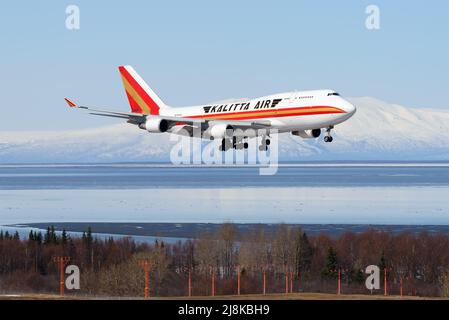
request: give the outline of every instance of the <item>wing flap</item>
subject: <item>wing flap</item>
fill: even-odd
[[[251,128],[256,129],[264,129],[270,127],[271,127],[271,122],[266,120],[256,121],[248,121],[230,120],[222,121],[213,119],[207,120],[209,119],[205,119],[210,123],[223,123],[228,124],[234,127],[235,128],[247,129]]]

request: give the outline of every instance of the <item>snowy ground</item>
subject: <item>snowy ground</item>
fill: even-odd
[[[10,224],[52,221],[95,222],[211,222],[220,223],[224,221],[261,223],[332,223],[367,224],[449,224],[449,202],[447,198],[449,187],[339,187],[291,188],[265,188],[183,189],[85,190],[0,190],[0,224]]]

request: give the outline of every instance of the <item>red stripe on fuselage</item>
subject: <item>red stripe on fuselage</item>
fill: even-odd
[[[347,113],[341,109],[335,107],[327,106],[310,106],[308,107],[296,107],[292,108],[272,109],[267,109],[247,111],[237,112],[211,113],[201,115],[189,116],[186,118],[207,118],[214,119],[215,116],[217,120],[224,120],[222,121],[231,120],[257,119],[268,118],[273,118],[294,116],[309,115],[330,114],[334,114]],[[315,109],[321,109],[323,108],[331,108],[334,110],[318,111]],[[279,111],[292,111],[280,114],[275,113]],[[219,117],[224,115],[233,117],[221,118]],[[262,113],[266,113],[273,112],[269,114],[260,114]],[[251,117],[252,114],[255,117]]]
[[[215,119],[218,120],[224,121],[229,120],[248,120],[255,119],[276,118],[286,117],[297,116],[317,115],[324,114],[333,114],[342,113],[340,112],[320,111],[318,112],[311,112],[307,113],[301,112],[292,113],[280,114],[260,115],[256,115],[253,117],[247,117],[249,116],[241,117],[237,116],[223,119],[219,118]],[[213,119],[215,118],[210,118]]]

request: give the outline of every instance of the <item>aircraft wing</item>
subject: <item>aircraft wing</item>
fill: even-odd
[[[98,109],[90,107],[77,105],[71,100],[67,98],[64,98],[67,103],[71,108],[75,108],[82,109],[90,111],[90,114],[101,116],[112,117],[118,118],[127,119],[129,123],[138,125],[145,122],[148,117],[160,118],[171,121],[176,122],[181,122],[189,124],[196,124],[200,123],[205,122],[204,119],[192,119],[181,117],[164,116],[152,115],[147,115],[139,113],[125,112],[115,111],[102,109]]]
[[[101,116],[112,117],[126,119],[128,123],[138,125],[145,122],[148,117],[160,118],[177,123],[182,123],[194,126],[201,125],[203,122],[207,126],[211,126],[218,123],[227,123],[235,128],[246,129],[250,128],[257,129],[263,129],[271,126],[271,122],[264,120],[243,121],[233,120],[220,120],[204,118],[175,117],[171,116],[147,115],[138,113],[114,111],[78,105],[68,98],[64,98],[69,107],[73,108],[82,109],[90,111],[90,114]]]

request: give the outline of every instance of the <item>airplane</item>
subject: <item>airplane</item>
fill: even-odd
[[[356,107],[333,90],[296,91],[270,95],[252,99],[242,99],[196,106],[184,107],[172,107],[165,104],[130,65],[118,67],[132,112],[127,112],[99,109],[92,107],[78,105],[68,98],[64,98],[69,107],[88,110],[90,114],[125,119],[127,122],[151,133],[171,133],[190,136],[194,136],[194,132],[200,132],[203,139],[221,139],[220,150],[225,152],[231,148],[238,149],[248,149],[248,139],[262,135],[259,151],[267,151],[270,143],[270,134],[288,132],[302,138],[318,138],[325,129],[324,141],[328,143],[332,142],[331,130],[337,125],[351,118],[356,111]]]

